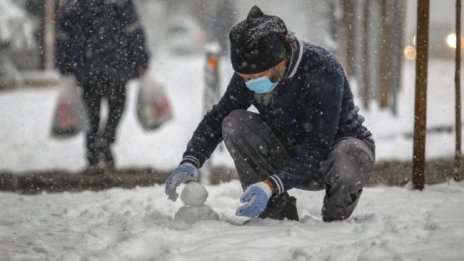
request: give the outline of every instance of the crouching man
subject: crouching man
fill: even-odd
[[[238,208],[236,214],[240,216],[280,219],[298,220],[296,201],[287,191],[294,188],[306,190],[326,190],[322,211],[322,219],[327,222],[346,219],[353,213],[363,189],[372,173],[375,156],[375,145],[371,134],[362,124],[364,120],[353,101],[353,96],[342,66],[333,55],[323,48],[300,41],[289,31],[281,18],[265,14],[255,5],[250,11],[246,19],[233,27],[229,35],[231,47],[231,61],[235,72],[223,97],[204,117],[193,134],[180,164],[166,180],[166,193],[171,200],[177,200],[176,189],[182,182],[199,179],[198,170],[210,156],[220,141],[224,141],[234,161],[244,192],[240,200],[244,204]],[[246,111],[252,104],[260,114]]]

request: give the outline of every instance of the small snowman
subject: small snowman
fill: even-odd
[[[175,215],[175,219],[190,224],[203,220],[218,220],[219,218],[218,214],[209,206],[204,204],[208,196],[208,193],[204,186],[196,182],[191,182],[186,185],[183,190],[181,194],[181,200],[186,205],[179,209]]]

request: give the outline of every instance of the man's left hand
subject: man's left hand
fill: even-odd
[[[270,198],[272,194],[272,190],[268,184],[264,182],[259,182],[249,186],[245,191],[239,200],[243,203],[247,203],[238,208],[235,215],[240,216],[255,217],[264,211]]]

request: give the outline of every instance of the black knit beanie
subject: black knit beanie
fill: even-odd
[[[236,72],[248,74],[258,73],[269,69],[273,67],[283,60],[285,56],[285,37],[287,34],[287,29],[285,24],[282,19],[276,16],[266,15],[257,6],[253,6],[250,11],[246,19],[242,21],[233,27],[229,35],[231,50],[231,61],[233,68]]]

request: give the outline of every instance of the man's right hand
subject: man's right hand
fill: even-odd
[[[176,191],[177,187],[182,183],[193,180],[198,180],[199,178],[198,170],[193,164],[187,163],[183,163],[176,168],[169,176],[166,180],[165,187],[165,192],[170,200],[176,201],[178,195]]]

